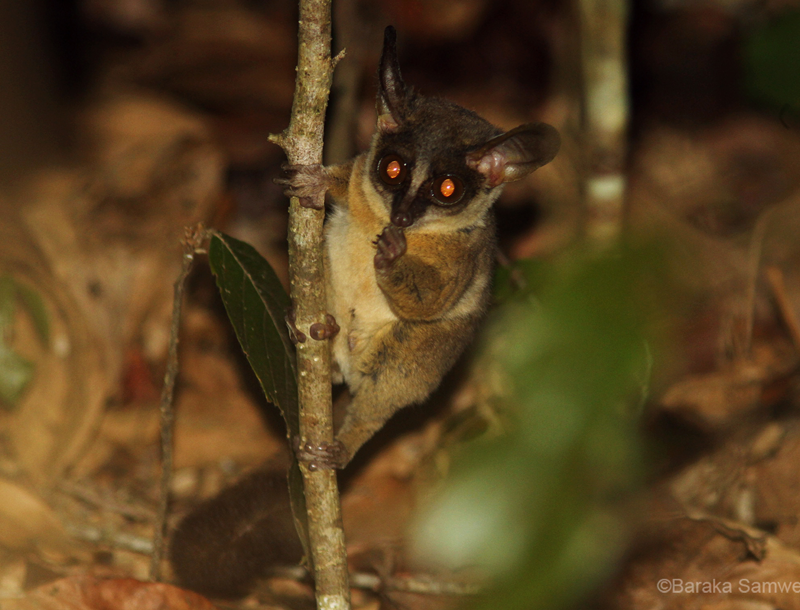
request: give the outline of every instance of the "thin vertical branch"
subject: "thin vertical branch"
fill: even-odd
[[[380,49],[382,32],[368,23],[363,14],[365,7],[357,0],[337,0],[334,10],[334,21],[337,25],[334,42],[337,47],[347,49],[348,61],[338,67],[334,75],[333,88],[335,95],[327,123],[326,144],[324,154],[325,162],[330,165],[342,163],[355,155],[358,117],[360,108],[360,89],[362,84],[365,60],[369,55],[369,49]]]
[[[202,251],[202,246],[206,239],[206,232],[201,223],[196,226],[186,228],[183,243],[183,255],[181,271],[174,284],[173,307],[167,363],[160,404],[161,452],[161,471],[159,502],[156,519],[150,570],[150,580],[160,581],[166,523],[173,458],[173,433],[174,415],[173,400],[175,384],[179,369],[178,356],[178,343],[182,305],[186,281],[193,266],[195,253]]]
[[[283,133],[270,139],[282,146],[291,164],[300,165],[322,164],[324,122],[335,62],[331,57],[331,0],[300,0],[297,78],[290,125]],[[337,482],[335,470],[310,470],[302,464],[308,517],[309,537],[315,576],[318,609],[341,609],[350,607],[348,572]],[[290,293],[295,309],[295,323],[298,328],[307,330],[313,323],[325,323],[326,302],[322,247],[324,211],[301,206],[295,196],[290,203],[288,232],[290,271]],[[308,340],[297,345],[298,389],[301,440],[316,445],[333,442],[329,341],[312,340],[308,331]]]
[[[748,256],[747,282],[744,305],[744,325],[742,341],[734,341],[734,347],[739,349],[735,351],[736,357],[750,358],[755,318],[756,300],[759,278],[761,274],[761,267],[764,241],[770,219],[770,215],[768,211],[760,216],[753,230],[750,242]]]
[[[616,238],[621,234],[624,217],[624,203],[626,188],[625,164],[627,127],[629,118],[626,50],[627,0],[580,0],[581,41],[584,85],[584,127],[588,156],[587,176],[585,186],[585,197],[587,216],[586,231],[589,238],[603,243]]]
[[[776,266],[770,266],[765,269],[766,278],[768,282],[779,313],[787,328],[796,352],[800,353],[800,320],[799,322],[792,303],[787,294],[783,272]]]

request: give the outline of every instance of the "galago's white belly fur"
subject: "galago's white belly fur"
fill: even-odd
[[[329,311],[335,318],[341,330],[332,343],[332,355],[351,391],[357,388],[361,376],[357,370],[358,357],[366,346],[370,338],[387,330],[398,318],[391,310],[386,298],[377,283],[374,265],[375,247],[373,243],[381,229],[355,222],[348,207],[335,207],[326,224],[325,233],[328,268],[327,302]],[[351,189],[360,186],[351,184]]]

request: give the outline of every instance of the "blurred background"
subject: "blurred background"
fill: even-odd
[[[800,582],[800,482],[796,471],[800,323],[800,3],[795,0],[634,0],[626,2],[543,0],[334,0],[334,51],[348,50],[336,71],[326,127],[326,163],[340,162],[365,149],[374,130],[377,63],[386,24],[397,26],[403,78],[423,93],[451,98],[506,130],[531,120],[552,123],[562,134],[563,146],[555,162],[507,188],[497,206],[500,248],[497,302],[520,299],[565,312],[557,321],[513,315],[480,341],[477,360],[463,363],[425,409],[414,409],[372,443],[346,480],[345,517],[353,570],[398,576],[419,568],[405,551],[404,533],[427,484],[450,471],[443,447],[477,429],[497,432],[520,423],[497,412],[498,377],[485,359],[533,329],[582,328],[586,334],[559,353],[564,369],[592,371],[607,345],[632,356],[639,381],[631,385],[627,359],[608,369],[609,385],[581,389],[588,414],[597,391],[635,399],[634,424],[595,455],[581,441],[537,467],[577,459],[548,500],[554,506],[585,506],[571,521],[530,510],[531,496],[508,500],[538,524],[518,527],[562,532],[546,544],[496,559],[518,564],[508,583],[548,580],[557,587],[489,603],[487,607],[568,607],[580,592],[599,608],[800,608],[797,596],[754,592],[716,597],[656,589],[658,579]],[[158,490],[158,400],[165,364],[174,281],[179,271],[184,227],[200,221],[254,244],[286,283],[286,198],[272,180],[279,175],[283,152],[266,138],[288,126],[295,78],[297,6],[290,0],[41,0],[0,4],[0,600],[19,597],[58,577],[85,573],[146,578],[148,541]],[[202,265],[192,277],[182,329],[174,492],[176,515],[256,464],[286,460],[280,424],[265,404],[225,319],[211,275]],[[659,265],[615,253],[623,266],[574,261],[575,249],[614,242],[620,235],[657,243]],[[264,595],[289,607],[308,607],[308,586],[285,578]],[[457,606],[460,597],[393,592],[392,603],[418,608]],[[548,344],[509,364],[514,388],[533,370]],[[613,333],[646,328],[662,337],[653,354]],[[623,484],[608,473],[620,464],[598,458],[615,448],[638,465]],[[553,557],[580,533],[592,539],[560,573]],[[386,598],[368,590],[354,592],[355,607],[379,607]],[[487,475],[512,488],[528,467]],[[644,291],[648,304],[630,311],[606,304],[638,299]],[[544,438],[552,432],[534,410],[531,424]],[[589,478],[603,491],[575,500]],[[634,329],[624,326],[646,308],[647,321]],[[609,274],[607,281],[576,271],[575,266]],[[610,315],[582,325],[587,310]],[[575,307],[566,294],[595,295]],[[542,400],[522,387],[518,402]],[[488,453],[484,462],[518,462]],[[610,529],[619,534],[607,539],[589,536]]]

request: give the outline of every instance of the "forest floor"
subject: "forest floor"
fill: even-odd
[[[287,127],[292,98],[295,55],[294,2],[146,1],[99,0],[75,5],[70,21],[41,31],[57,48],[56,71],[21,80],[16,106],[45,114],[11,121],[30,131],[0,153],[18,165],[13,186],[0,190],[0,391],[0,607],[17,610],[214,606],[173,586],[147,582],[159,486],[159,401],[168,345],[173,282],[179,273],[183,228],[201,221],[255,245],[287,285],[286,198],[272,180],[280,174],[281,152],[266,137]],[[726,3],[651,9],[634,4],[630,40],[631,110],[625,231],[657,237],[665,247],[676,304],[670,314],[669,357],[655,363],[640,429],[652,456],[645,483],[631,501],[627,551],[608,571],[608,579],[582,606],[619,610],[800,609],[800,186],[800,124],[797,106],[757,105],[744,94],[742,50],[754,23]],[[551,260],[583,235],[581,102],[576,17],[558,2],[458,0],[458,10],[440,11],[450,0],[365,3],[341,0],[336,9],[348,55],[338,68],[329,120],[328,162],[340,161],[366,148],[374,128],[375,71],[384,24],[398,26],[403,76],[419,90],[457,101],[506,129],[533,120],[558,126],[564,143],[556,161],[506,190],[496,208],[502,261]],[[469,590],[448,592],[406,553],[405,532],[427,487],[442,474],[443,442],[452,421],[474,408],[481,375],[464,360],[426,405],[390,422],[342,477],[344,525],[353,575],[353,608],[448,608],[458,606]],[[280,417],[264,399],[231,330],[211,274],[201,261],[190,281],[181,327],[170,530],[188,510],[256,467],[286,465],[288,451]],[[314,608],[313,588],[303,569],[286,565],[244,600],[213,602],[220,608]],[[763,20],[798,8],[760,3]],[[35,38],[20,42],[20,58],[37,57]],[[62,95],[43,99],[38,79]]]

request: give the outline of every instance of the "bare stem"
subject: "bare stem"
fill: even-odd
[[[326,301],[323,262],[323,229],[324,211],[302,207],[297,198],[291,198],[288,230],[290,274],[290,293],[295,309],[297,327],[310,338],[297,346],[298,386],[301,440],[316,445],[333,442],[329,342],[313,340],[307,330],[315,322],[325,323]],[[300,0],[298,61],[296,85],[290,124],[287,130],[272,140],[282,146],[291,164],[309,165],[322,163],[324,120],[332,79],[334,62],[331,58],[331,0]],[[308,519],[309,539],[315,573],[316,592],[318,609],[339,609],[350,608],[348,571],[336,473],[331,470],[310,471],[302,464]]]
[[[206,239],[206,232],[201,223],[193,227],[186,227],[183,243],[183,256],[181,272],[174,284],[173,307],[167,365],[161,397],[160,408],[162,457],[161,464],[162,470],[160,484],[159,502],[156,519],[150,570],[150,580],[159,581],[161,577],[161,570],[172,467],[173,430],[174,416],[173,402],[174,388],[179,369],[178,356],[178,343],[182,304],[186,281],[193,266],[195,253],[202,250],[202,246]]]
[[[625,57],[627,18],[627,0],[581,0],[580,7],[584,97],[584,129],[588,159],[585,195],[587,218],[586,231],[589,238],[601,243],[618,238],[622,230],[626,182],[625,166],[626,150],[626,135],[629,115],[627,91],[627,65]]]

